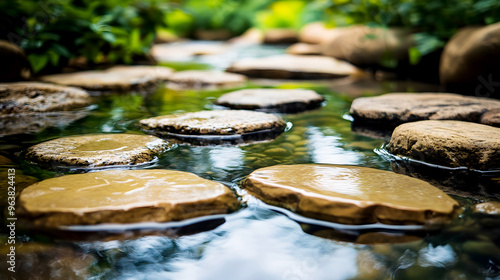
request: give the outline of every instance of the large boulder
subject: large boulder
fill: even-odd
[[[0,70],[0,82],[10,82],[29,79],[31,72],[30,65],[27,59],[23,50],[16,45],[6,41],[0,39],[0,61],[2,62],[2,66]]]
[[[386,126],[395,126],[403,123],[424,120],[457,120],[475,122],[479,122],[482,115],[492,110],[500,109],[500,101],[492,99],[476,97],[470,97],[447,93],[390,93],[379,96],[358,98],[354,100],[351,106],[350,112],[356,122],[376,124]]]
[[[414,45],[413,37],[406,30],[395,28],[374,28],[363,26],[353,26],[344,28],[338,30],[338,33],[322,43],[322,54],[347,61],[358,66],[386,65],[389,60],[402,61],[408,60],[408,56],[409,48]]]
[[[169,170],[117,170],[71,175],[49,179],[30,186],[23,190],[19,197],[19,218],[25,220],[29,225],[44,228],[54,228],[62,226],[111,223],[166,222],[183,220],[196,217],[217,214],[223,214],[236,209],[239,204],[237,199],[231,190],[223,184],[201,178],[192,173]]]
[[[397,127],[393,133],[388,147],[388,151],[393,154],[407,157],[428,163],[451,167],[465,167],[478,170],[500,170],[500,128],[493,127],[469,122],[455,121],[442,121],[428,120],[403,124]]]
[[[441,58],[440,73],[440,78],[442,83],[453,89],[455,88],[459,90],[468,84],[467,89],[474,91],[469,93],[479,96],[489,96],[493,94],[498,95],[500,91],[500,30],[500,23],[496,23],[485,27],[468,27],[461,29],[458,33],[454,35],[446,45]]]
[[[458,203],[437,188],[424,181],[387,171],[364,167],[337,165],[323,165],[312,164],[308,165],[281,165],[262,168],[252,172],[242,184],[248,192],[267,203],[287,209],[308,217],[339,223],[350,224],[370,224],[379,222],[386,224],[421,224],[440,223],[451,218]]]

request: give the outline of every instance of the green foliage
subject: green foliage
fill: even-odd
[[[419,56],[427,54],[443,46],[447,40],[453,36],[459,28],[470,25],[481,25],[494,23],[500,21],[500,1],[496,0],[348,0],[331,0],[330,10],[333,14],[332,19],[336,25],[359,24],[365,24],[373,26],[389,27],[393,26],[409,28],[417,33],[416,38],[417,48],[410,50],[410,57],[414,60],[418,60]]]
[[[164,25],[164,16],[166,9],[163,4],[153,0],[108,0],[104,1],[94,0],[47,0],[43,1],[29,0],[15,0],[3,5],[9,5],[9,10],[23,21],[9,20],[1,20],[7,22],[2,27],[2,37],[21,46],[26,52],[35,73],[48,68],[57,69],[66,65],[71,58],[85,57],[89,64],[110,63],[132,63],[135,57],[141,56],[147,53],[155,37],[155,33],[158,26]]]

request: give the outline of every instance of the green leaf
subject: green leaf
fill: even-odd
[[[103,39],[112,44],[115,42],[116,42],[116,37],[112,34],[114,33],[108,32],[103,32],[101,35]]]
[[[409,50],[409,55],[410,63],[413,65],[417,65],[420,60],[422,56],[422,55],[416,47],[411,47]]]
[[[27,58],[30,63],[34,73],[36,73],[43,69],[47,64],[49,60],[49,56],[44,54],[29,54]]]

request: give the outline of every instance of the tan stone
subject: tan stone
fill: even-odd
[[[467,122],[455,121],[443,121],[427,120],[400,125],[393,132],[388,148],[389,152],[393,154],[400,155],[426,162],[451,167],[466,167],[479,170],[500,169],[500,128]]]
[[[86,167],[90,168],[108,166],[122,166],[135,165],[152,161],[161,153],[167,150],[169,144],[163,140],[153,136],[145,135],[123,134],[101,134],[97,135],[89,135],[68,137],[60,138],[41,143],[31,147],[26,151],[25,156],[27,159],[38,164],[51,166]]]
[[[185,172],[168,170],[112,170],[108,171],[70,175],[49,179],[30,186],[23,190],[19,198],[19,217],[28,221],[37,227],[53,228],[58,226],[110,223],[165,222],[182,220],[206,215],[221,214],[234,210],[238,207],[238,201],[230,189],[222,184],[201,178],[194,174]]]
[[[499,109],[495,109],[487,112],[482,115],[480,121],[480,123],[497,127],[500,127],[500,107]]]
[[[6,83],[0,84],[0,115],[38,112],[61,111],[77,107],[81,107],[90,104],[90,99],[88,93],[80,89],[72,87],[54,85],[45,83],[33,82],[19,82],[15,83]]]
[[[230,40],[227,41],[232,44],[243,45],[261,44],[263,41],[264,36],[263,32],[256,28],[251,28],[249,29],[239,36],[230,39]]]
[[[488,202],[480,203],[474,206],[474,212],[479,213],[490,215],[500,215],[500,202],[496,201],[492,201]]]
[[[276,29],[271,29],[266,31],[264,35],[264,43],[267,44],[289,44],[294,43],[298,41],[298,32],[292,29],[284,28],[274,28]]]
[[[191,135],[228,135],[241,134],[265,130],[283,130],[286,124],[282,119],[277,116],[260,112],[247,111],[243,110],[220,110],[216,111],[204,111],[180,114],[162,116],[141,120],[140,124],[143,129],[161,132],[166,132]]]
[[[440,78],[442,84],[453,84],[476,83],[482,85],[478,79],[480,75],[494,72],[498,72],[498,66],[500,62],[500,23],[494,24],[482,27],[467,27],[460,30],[452,37],[446,45],[441,57],[440,70]],[[482,78],[488,81],[488,74]]]
[[[260,58],[249,58],[234,62],[226,71],[231,72],[238,73],[253,77],[272,78],[281,78],[285,79],[304,78],[316,79],[323,78],[335,78],[344,77],[355,74],[360,70],[346,62],[340,61],[330,57],[302,55],[277,55],[273,56]]]
[[[299,112],[320,107],[324,99],[322,96],[311,90],[299,89],[245,89],[228,93],[223,95],[217,99],[216,104],[228,107],[234,109],[257,110],[271,112],[279,112],[286,113]]]
[[[221,54],[228,51],[228,46],[225,44],[213,44],[207,43],[193,42],[187,41],[189,42],[178,42],[172,43],[158,44],[154,45],[151,49],[151,53],[156,60],[161,61],[174,61],[182,59],[189,59],[194,56],[203,55],[212,55]]]
[[[216,89],[225,88],[230,88],[241,87],[245,85],[247,80],[245,76],[237,74],[216,71],[206,70],[188,70],[177,72],[170,76],[168,86],[169,88],[178,89],[198,89],[202,88],[205,89],[218,88]]]
[[[388,224],[429,224],[440,223],[451,218],[458,203],[452,199],[440,190],[425,182],[417,179],[387,171],[363,167],[336,165],[285,165],[262,168],[252,172],[242,184],[248,192],[267,203],[288,209],[308,217],[340,223],[351,224],[369,224],[378,222]]]
[[[399,61],[408,59],[408,50],[414,44],[413,37],[403,30],[396,28],[373,28],[358,25],[344,28],[337,30],[337,34],[329,39],[323,42],[322,47],[322,54],[347,61],[356,65],[380,65],[384,59],[389,57]]]
[[[375,97],[367,97],[355,99],[351,106],[350,112],[356,121],[381,124],[388,126],[393,126],[408,122],[423,120],[458,120],[474,122],[479,122],[481,115],[489,111],[500,107],[500,101],[492,99],[476,97],[463,96],[455,94],[445,93],[390,93]]]
[[[156,85],[157,84],[168,79],[173,72],[173,70],[169,68],[161,66],[117,66],[104,70],[96,70],[49,75],[43,76],[39,78],[40,80],[54,83],[64,85],[81,87],[81,88],[92,91],[119,91],[144,90]]]
[[[326,40],[330,39],[332,36],[336,36],[342,28],[327,28],[323,22],[314,22],[306,25],[300,30],[299,35],[299,41],[302,42],[312,44],[320,44]]]
[[[286,53],[294,55],[320,55],[321,53],[319,45],[315,44],[299,43],[295,43],[286,49]]]

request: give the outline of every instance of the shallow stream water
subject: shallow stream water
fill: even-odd
[[[237,184],[255,169],[278,164],[321,163],[358,165],[391,171],[391,161],[376,151],[385,141],[358,135],[352,132],[348,114],[351,98],[343,92],[336,91],[321,81],[289,81],[272,82],[250,81],[247,87],[257,87],[265,83],[281,88],[305,88],[315,90],[327,99],[320,109],[299,114],[281,115],[289,124],[287,130],[273,141],[233,147],[225,146],[198,147],[179,145],[167,152],[154,165],[146,167],[188,171],[207,179],[218,181],[230,187],[242,197],[242,208],[204,229],[196,226],[179,231],[161,229],[144,234],[137,230],[133,234],[89,240],[70,241],[28,231],[17,231],[17,256],[23,271],[19,271],[17,279],[255,279],[500,279],[500,220],[472,213],[471,207],[476,203],[490,198],[478,196],[471,198],[450,194],[461,203],[460,213],[452,223],[441,230],[430,232],[401,232],[390,228],[375,232],[361,228],[325,227],[306,220],[299,221],[248,196]],[[0,154],[14,160],[19,180],[39,180],[63,175],[62,171],[44,170],[26,163],[20,157],[20,153],[31,145],[63,136],[103,133],[142,133],[137,124],[139,120],[158,115],[216,109],[212,102],[222,94],[232,90],[214,91],[195,90],[175,91],[162,86],[152,94],[110,94],[94,97],[95,105],[87,109],[87,116],[66,126],[48,128],[36,134],[0,137]],[[179,69],[206,68],[225,68],[225,60],[213,57],[165,64]],[[280,47],[261,49],[264,54],[284,52]],[[2,260],[0,278],[11,276]],[[6,244],[7,232],[3,226],[0,242]],[[261,55],[255,49],[244,56]],[[2,250],[1,260],[7,254]]]

